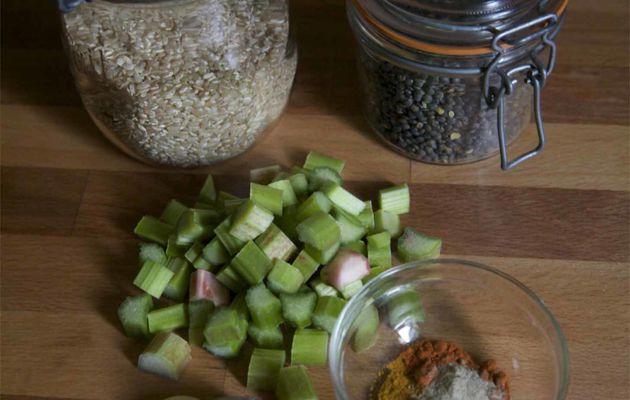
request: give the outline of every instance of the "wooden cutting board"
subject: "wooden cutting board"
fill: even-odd
[[[246,360],[223,362],[196,348],[193,361],[181,383],[167,382],[138,371],[134,363],[143,346],[122,336],[115,310],[128,291],[136,269],[136,242],[130,232],[141,215],[158,213],[168,199],[193,197],[205,173],[212,172],[223,187],[243,194],[247,189],[243,182],[250,168],[277,162],[287,166],[299,162],[312,148],[348,160],[345,176],[351,189],[367,197],[388,182],[410,182],[414,206],[403,222],[444,239],[444,254],[487,263],[513,275],[538,293],[555,313],[569,341],[572,361],[570,399],[629,399],[629,333],[630,321],[629,250],[628,7],[624,0],[572,0],[566,24],[558,40],[559,63],[543,93],[543,110],[549,140],[545,153],[509,172],[500,172],[497,158],[461,167],[438,167],[412,162],[386,149],[375,139],[360,116],[351,37],[341,1],[301,0],[294,2],[300,57],[296,84],[288,108],[275,130],[245,156],[202,170],[153,169],[125,157],[102,137],[82,108],[61,52],[54,2],[23,0],[2,3],[2,185],[1,398],[9,400],[60,399],[159,399],[176,393],[204,396],[241,393]],[[320,398],[333,399],[326,368],[311,368]],[[524,149],[535,141],[531,126],[514,148]]]

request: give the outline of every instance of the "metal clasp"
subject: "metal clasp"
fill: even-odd
[[[510,169],[524,161],[535,156],[543,150],[545,143],[545,137],[541,109],[541,90],[555,65],[556,55],[556,44],[550,36],[558,20],[557,14],[546,14],[516,27],[497,34],[492,41],[492,47],[496,54],[494,58],[488,65],[483,78],[483,95],[490,109],[497,109],[497,128],[501,158],[501,169],[506,170]],[[511,160],[508,157],[506,136],[504,122],[505,96],[511,94],[513,90],[513,76],[523,72],[527,73],[525,81],[533,86],[534,92],[534,110],[539,142],[535,148]],[[539,38],[542,42],[530,51],[530,62],[516,66],[506,71],[498,67],[504,59],[506,49],[500,45],[504,42],[515,47]],[[523,37],[513,41],[508,40],[510,36],[519,32],[539,25],[543,27]],[[547,48],[549,48],[549,56],[546,64],[540,60],[539,55]],[[497,74],[500,78],[500,86],[491,86],[490,81],[493,74]]]

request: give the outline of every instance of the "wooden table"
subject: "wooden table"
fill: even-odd
[[[122,336],[115,310],[128,291],[137,267],[132,227],[142,214],[157,214],[167,199],[194,195],[205,172],[216,174],[220,185],[243,192],[247,189],[233,178],[244,178],[249,168],[274,162],[289,165],[299,162],[311,148],[349,160],[345,176],[351,187],[369,196],[387,182],[409,181],[415,206],[404,222],[444,238],[444,254],[484,262],[508,272],[537,292],[555,313],[570,343],[572,378],[569,399],[630,399],[629,340],[630,313],[629,254],[628,6],[625,0],[571,0],[569,17],[559,38],[559,63],[543,94],[543,108],[549,140],[545,153],[510,172],[500,172],[497,157],[476,164],[450,168],[414,163],[384,148],[369,131],[359,114],[351,36],[340,0],[296,0],[300,62],[296,85],[287,111],[274,132],[243,157],[204,170],[184,171],[149,168],[125,156],[102,137],[81,106],[61,50],[54,3],[37,0],[5,0],[2,5],[2,346],[1,397],[8,400],[45,399],[155,399],[178,393],[203,396],[242,393],[243,362],[220,362],[198,349],[182,383],[169,383],[136,370],[134,363],[142,347]],[[314,368],[314,379],[323,399],[333,398],[326,370]],[[515,148],[524,149],[534,141],[534,131],[530,127]]]

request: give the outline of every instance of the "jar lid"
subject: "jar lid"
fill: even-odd
[[[407,47],[425,52],[444,55],[479,56],[493,54],[493,39],[499,33],[533,20],[542,15],[551,13],[562,16],[569,0],[349,0],[364,20],[384,36]],[[501,41],[500,46],[506,48],[517,47],[528,34],[528,30],[521,30],[516,34]]]

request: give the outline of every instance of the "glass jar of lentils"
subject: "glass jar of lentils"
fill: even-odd
[[[541,90],[555,63],[556,48],[554,39],[562,24],[568,0],[347,0],[348,16],[358,44],[358,65],[364,113],[373,130],[392,148],[412,159],[435,164],[459,164],[480,160],[501,152],[501,168],[508,169],[540,152],[545,142],[540,106]],[[531,121],[532,113],[535,118],[539,139],[538,147],[516,157],[509,158],[507,147]]]
[[[279,117],[287,102],[296,70],[297,52],[290,30],[288,0],[93,0],[89,2],[78,0],[59,0],[62,18],[64,44],[79,93],[88,112],[101,131],[115,144],[128,154],[148,163],[187,167],[206,165],[238,155],[250,147]]]

